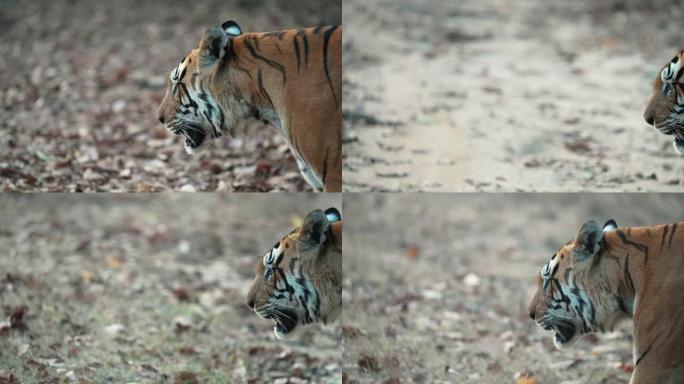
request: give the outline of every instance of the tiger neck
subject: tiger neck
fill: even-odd
[[[283,106],[288,73],[285,66],[280,63],[285,62],[284,53],[279,44],[280,40],[267,33],[247,33],[230,40],[227,48],[230,59],[228,71],[231,75],[234,84],[239,84],[240,92],[245,100],[256,109],[271,109],[279,112]]]
[[[616,286],[612,287],[614,295],[621,301],[621,309],[634,316],[642,290],[645,266],[648,261],[649,251],[648,246],[639,241],[646,232],[646,228],[634,228],[626,227],[605,234],[604,241],[605,250],[601,256],[607,276],[618,276]]]
[[[282,100],[284,95],[287,75],[284,67],[279,63],[284,52],[278,47],[278,37],[264,37],[265,33],[247,33],[231,40],[226,48],[229,52],[230,61],[227,73],[231,76],[230,83],[236,84],[242,101],[250,107],[248,113],[242,118],[254,118],[271,125],[288,140],[287,128],[283,123],[281,116]]]

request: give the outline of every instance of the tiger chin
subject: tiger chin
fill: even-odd
[[[684,155],[684,50],[677,55],[660,70],[654,83],[652,96],[644,114],[644,120],[662,134],[673,136],[673,146],[676,152]]]
[[[569,347],[587,333],[611,331],[617,323],[624,319],[634,319],[634,338],[633,359],[635,368],[630,384],[684,383],[684,320],[684,253],[684,222],[646,227],[618,227],[614,220],[610,220],[601,227],[594,221],[587,222],[579,230],[574,240],[561,247],[537,275],[537,290],[529,305],[529,315],[541,329],[554,331],[554,343],[558,349]]]
[[[235,136],[235,132],[252,121],[259,120],[271,126],[285,139],[304,179],[317,191],[341,192],[342,182],[341,149],[341,54],[342,27],[328,26],[262,33],[243,33],[242,29],[235,21],[228,21],[219,26],[215,26],[207,30],[202,37],[198,48],[192,50],[168,76],[166,92],[157,112],[158,119],[171,133],[183,136],[185,151],[190,154],[198,152],[211,140],[226,135]]]
[[[316,323],[327,324],[336,320],[342,309],[342,220],[339,211],[333,207],[325,211],[315,210],[307,215],[302,225],[283,237],[257,264],[256,275],[247,294],[247,305],[261,318],[273,320],[275,324],[273,329],[276,337],[280,339],[291,333],[299,326]]]

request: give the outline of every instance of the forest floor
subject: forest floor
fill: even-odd
[[[603,222],[613,217],[622,226],[638,226],[681,221],[680,212],[672,212],[672,206],[684,206],[684,197],[676,195],[577,194],[573,195],[491,194],[394,194],[384,195],[354,194],[345,197],[344,311],[342,324],[344,377],[347,384],[373,383],[574,384],[628,384],[632,368],[632,325],[627,321],[608,334],[586,336],[573,346],[558,351],[553,344],[553,333],[539,329],[528,316],[528,304],[536,289],[536,274],[561,245],[572,239],[585,221],[591,219]]]
[[[264,253],[313,208],[342,207],[339,195],[287,196],[277,199],[264,195],[175,194],[159,196],[146,195],[43,195],[0,195],[0,248],[4,250],[0,262],[0,383],[185,383],[339,383],[341,374],[340,348],[341,334],[339,325],[302,327],[284,340],[275,339],[272,322],[258,317],[245,305],[245,296]]]
[[[378,0],[371,3],[359,0],[345,0],[344,95],[344,169],[345,191],[681,191],[684,180],[684,162],[672,147],[672,140],[644,123],[643,114],[658,70],[681,49],[681,27],[672,21],[684,16],[681,2],[669,0],[644,1],[576,1],[570,2],[487,0]]]
[[[0,36],[0,66],[5,73],[0,79],[0,191],[161,191],[165,190],[202,191],[312,191],[302,178],[285,142],[271,127],[253,123],[233,137],[214,140],[200,154],[189,155],[184,152],[182,139],[171,134],[157,121],[156,111],[164,95],[168,74],[190,50],[198,46],[201,35],[206,29],[229,19],[237,20],[245,31],[263,31],[341,22],[341,5],[339,1],[298,0],[294,7],[291,1],[207,0],[190,4],[182,0],[118,1],[104,2],[84,0],[39,0],[35,1],[5,0],[0,7],[3,32]]]

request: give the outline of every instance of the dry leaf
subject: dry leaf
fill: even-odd
[[[106,263],[107,267],[114,269],[119,268],[123,264],[123,260],[120,257],[116,256],[111,256],[111,255],[106,257]]]

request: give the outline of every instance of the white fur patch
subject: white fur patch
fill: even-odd
[[[617,226],[616,226],[612,223],[611,223],[607,225],[601,230],[604,232],[611,232],[617,230]]]
[[[672,83],[675,79],[676,74],[678,73],[681,68],[682,62],[682,60],[678,60],[675,64],[671,62],[667,67],[665,67],[661,73],[661,80],[664,82]]]
[[[180,80],[180,77],[182,73],[185,69],[187,66],[185,58],[179,65],[179,66],[174,69],[171,73],[170,75],[170,79],[175,86]]]
[[[263,261],[263,265],[266,267],[270,266],[276,262],[280,256],[282,251],[281,251],[280,247],[275,247],[277,248],[274,248],[264,256]],[[280,245],[280,243],[277,244]]]
[[[552,272],[557,264],[559,263],[560,259],[557,255],[554,255],[552,259],[545,265],[542,267],[541,272],[541,276],[544,280],[546,282],[551,276]]]
[[[239,36],[242,32],[238,26],[237,26],[234,25],[226,29],[225,30],[226,33],[231,36]]]

